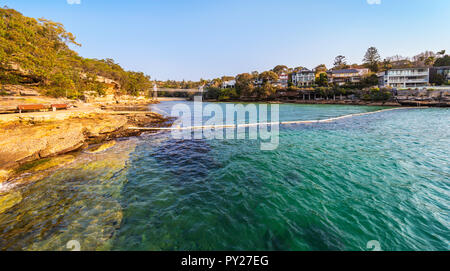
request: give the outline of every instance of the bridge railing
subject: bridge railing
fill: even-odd
[[[159,88],[158,87],[157,92],[184,92],[188,93],[191,92],[196,93],[203,92],[198,89],[181,89],[165,88]]]

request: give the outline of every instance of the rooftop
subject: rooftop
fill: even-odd
[[[342,69],[344,70],[339,70],[331,71],[331,72],[336,74],[349,73],[359,73],[359,70],[355,69]]]
[[[389,70],[407,70],[422,69],[429,69],[429,67],[409,67],[405,68],[393,68]]]
[[[295,72],[293,72],[294,74],[299,73],[316,73],[314,71],[306,69],[303,69]]]

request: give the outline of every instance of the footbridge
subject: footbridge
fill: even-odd
[[[158,97],[158,93],[185,93],[200,94],[204,93],[204,89],[203,86],[202,86],[198,88],[183,89],[177,88],[159,88],[155,85],[153,88],[152,93],[154,98],[156,98]]]

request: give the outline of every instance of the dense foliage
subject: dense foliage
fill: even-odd
[[[381,58],[376,47],[370,47],[367,51],[364,57],[363,61],[366,67],[370,68],[370,70],[374,72],[378,72],[379,68],[379,65]]]
[[[308,85],[295,85],[293,78],[294,73],[307,68],[300,66],[295,68],[291,68],[285,65],[277,65],[272,69],[261,73],[257,72],[239,74],[234,78],[230,77],[226,77],[227,80],[236,79],[236,86],[232,89],[222,88],[221,84],[225,79],[225,77],[214,79],[208,82],[205,95],[206,99],[227,100],[272,100],[278,98],[310,97],[328,99],[334,99],[338,96],[353,97],[359,98],[364,100],[385,101],[392,99],[392,94],[390,89],[378,89],[379,79],[377,72],[383,72],[395,68],[428,67],[450,66],[450,58],[444,49],[438,52],[425,51],[410,58],[398,55],[386,58],[382,60],[377,48],[370,47],[364,56],[362,64],[348,64],[345,55],[339,55],[335,58],[333,67],[329,70],[325,64],[320,64],[313,69],[315,76],[315,80]],[[330,71],[344,69],[361,69],[368,68],[370,73],[362,76],[360,80],[353,81],[348,80],[344,83],[335,83],[330,76]],[[447,84],[446,76],[435,72],[430,74],[430,83],[437,85]],[[279,79],[282,74],[288,75],[288,82],[287,86],[282,86]]]
[[[68,46],[80,46],[72,33],[66,31],[62,24],[43,19],[36,19],[24,16],[15,10],[6,8],[0,8],[0,83],[11,83],[15,84],[26,83],[32,83],[46,89],[48,94],[55,96],[67,96],[75,98],[80,96],[87,91],[95,92],[100,95],[104,94],[106,85],[98,80],[99,76],[114,80],[120,85],[119,92],[135,95],[150,88],[150,77],[142,73],[126,71],[111,59],[102,60],[82,58]]]
[[[450,55],[446,55],[441,58],[437,59],[434,64],[435,67],[448,66],[450,66]]]
[[[388,89],[370,88],[372,89],[366,90],[362,90],[364,91],[360,94],[362,99],[364,100],[371,101],[386,101],[392,98],[392,92]]]
[[[159,88],[179,89],[196,89],[207,84],[207,80],[199,79],[201,80],[197,82],[189,81],[184,81],[186,80],[180,81],[171,80],[163,81],[158,81],[157,83]]]

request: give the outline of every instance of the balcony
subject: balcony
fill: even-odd
[[[419,76],[428,76],[429,74],[429,72],[425,71],[427,72],[403,72],[399,73],[391,72],[393,73],[388,73],[388,76],[393,77],[402,77]]]
[[[409,79],[404,81],[406,82],[404,83],[428,83],[428,80],[424,79]]]
[[[397,82],[414,81],[418,81],[416,80],[423,81],[428,81],[428,76],[417,76],[413,75],[415,76],[391,76],[387,79],[391,82]]]

